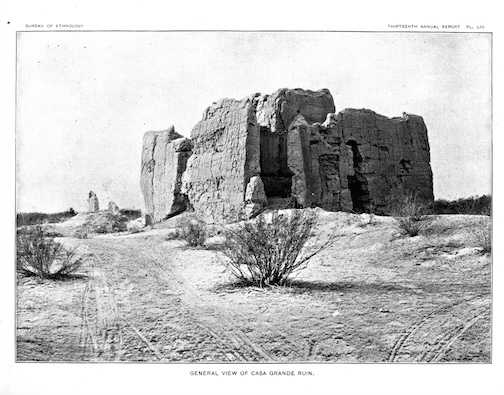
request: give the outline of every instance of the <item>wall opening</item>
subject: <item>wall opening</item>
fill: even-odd
[[[372,206],[368,186],[368,182],[362,172],[362,164],[363,160],[359,150],[357,142],[353,140],[348,140],[347,145],[351,148],[354,174],[354,175],[348,177],[348,181],[353,207],[353,211],[360,213],[363,212],[369,212]]]
[[[266,196],[269,198],[291,198],[292,179],[293,173],[288,169],[287,158],[287,133],[273,133],[266,127],[260,127],[260,160],[261,172],[260,177],[263,182]]]

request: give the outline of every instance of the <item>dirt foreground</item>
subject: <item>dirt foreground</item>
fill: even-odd
[[[76,246],[87,259],[79,276],[66,281],[37,281],[32,278],[18,278],[17,295],[17,361],[250,362],[491,362],[491,256],[480,252],[470,232],[483,217],[463,215],[444,215],[432,220],[425,234],[413,238],[400,236],[392,218],[376,217],[374,223],[362,226],[353,214],[318,211],[320,234],[336,226],[343,235],[330,249],[314,259],[287,287],[259,288],[238,286],[225,267],[215,248],[218,237],[211,238],[204,249],[187,248],[183,241],[168,238],[171,229],[153,229],[134,234],[102,235],[87,239],[61,238],[63,244]]]

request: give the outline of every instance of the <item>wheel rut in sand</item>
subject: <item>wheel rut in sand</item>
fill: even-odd
[[[388,362],[440,362],[456,341],[481,319],[488,318],[491,312],[489,295],[478,295],[471,298],[463,299],[434,310],[424,316],[404,331],[396,341],[388,357]]]
[[[134,326],[130,325],[127,321],[119,315],[114,293],[103,272],[103,262],[93,250],[87,246],[90,253],[91,278],[84,291],[82,305],[82,317],[81,346],[86,356],[94,361],[119,361],[126,351],[125,346],[125,329],[129,329],[145,342]],[[155,356],[158,356],[157,350],[148,343],[146,344]]]
[[[130,245],[123,245],[122,248],[128,251],[134,250],[140,256],[143,267],[150,271],[157,272],[163,280],[168,281],[172,290],[176,291],[184,307],[186,315],[188,312],[194,320],[196,325],[215,338],[223,349],[233,349],[232,354],[235,358],[229,358],[229,351],[226,355],[227,359],[245,361],[272,361],[274,358],[270,355],[259,345],[254,342],[242,331],[236,325],[236,316],[230,317],[223,310],[212,304],[199,292],[192,286],[181,276],[167,264],[162,264],[152,257],[146,248]]]
[[[119,314],[115,295],[115,291],[104,274],[103,268],[105,264],[99,256],[91,247],[87,246],[90,253],[91,279],[84,290],[82,306],[82,317],[81,346],[85,354],[84,359],[90,359],[94,361],[121,361],[124,356],[126,360],[134,359],[147,351],[151,354],[149,359],[161,361],[163,356],[156,346],[143,335],[141,330]]]
[[[190,361],[201,361],[202,355],[208,356],[203,361],[253,362],[258,361],[272,361],[276,359],[260,345],[255,342],[237,326],[237,314],[229,314],[207,298],[167,264],[161,263],[149,254],[149,248],[136,243],[123,240],[96,240],[85,242],[92,252],[94,274],[90,289],[98,289],[96,299],[104,299],[100,302],[95,301],[96,306],[103,305],[99,310],[111,314],[106,322],[97,318],[93,321],[89,317],[89,307],[84,307],[83,320],[85,329],[91,327],[94,322],[101,322],[101,327],[93,330],[86,329],[88,342],[96,359],[115,360],[123,358],[127,360]],[[134,287],[138,290],[137,309],[127,309],[119,316],[114,294],[121,294],[121,286],[130,274],[142,270],[146,275],[134,277]],[[116,271],[112,272],[112,260],[118,264],[128,261],[135,263],[123,268],[121,276]],[[103,327],[116,329],[107,341],[97,335]],[[157,316],[142,320],[142,315],[147,309],[160,309]],[[147,285],[140,282],[147,277],[154,280],[148,293],[138,291]],[[144,344],[134,345],[131,333]],[[84,300],[89,305],[92,299],[85,294]],[[99,271],[96,266],[100,266],[106,270]],[[146,355],[146,349],[151,351]]]

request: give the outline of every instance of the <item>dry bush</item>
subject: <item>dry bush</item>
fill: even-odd
[[[374,213],[364,213],[360,214],[354,214],[353,217],[358,227],[366,227],[366,226],[375,224],[376,220],[375,215]]]
[[[120,209],[120,214],[125,216],[131,221],[139,218],[142,217],[142,213],[141,210],[135,209]]]
[[[130,234],[134,234],[143,232],[144,230],[139,226],[133,226],[129,228],[129,230]]]
[[[280,214],[274,211],[269,219],[266,214],[259,215],[255,220],[247,221],[238,225],[233,229],[224,230],[225,240],[218,250],[226,257],[225,264],[239,280],[252,285],[261,286],[284,285],[288,279],[290,275],[305,268],[312,257],[330,246],[337,237],[334,233],[328,240],[309,250],[305,249],[305,245],[312,236],[317,219],[313,212],[304,210],[294,210],[289,214]]]
[[[187,242],[189,246],[194,247],[203,246],[207,238],[207,225],[197,217],[194,215],[186,215],[178,220],[177,224],[179,228],[177,232],[178,236]]]
[[[479,219],[471,230],[471,234],[476,246],[480,248],[482,253],[490,253],[492,248],[492,227],[490,219]]]
[[[407,195],[402,200],[397,202],[393,205],[391,214],[395,219],[398,227],[401,232],[406,235],[412,237],[416,236],[429,225],[429,218],[426,214],[426,206],[413,195]]]
[[[440,199],[433,202],[429,205],[429,211],[435,214],[461,214],[484,215],[490,216],[492,208],[492,197],[489,195],[483,195],[481,196],[476,196],[449,201],[448,200]]]
[[[35,276],[45,279],[59,279],[67,277],[74,273],[81,267],[84,262],[81,258],[76,258],[75,249],[65,250],[61,244],[55,241],[53,237],[49,236],[45,230],[39,226],[30,229],[18,230],[17,237],[17,269],[20,274],[27,276]]]
[[[67,211],[63,212],[55,213],[40,213],[36,212],[26,213],[17,213],[16,220],[17,226],[30,226],[43,224],[50,223],[55,223],[62,222],[76,215],[75,211],[71,206]]]
[[[74,234],[74,238],[75,237],[79,239],[87,239],[89,236],[86,230],[82,229],[78,229]]]

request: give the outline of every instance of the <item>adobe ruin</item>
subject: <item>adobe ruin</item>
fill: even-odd
[[[91,212],[99,212],[99,202],[96,193],[95,193],[92,191],[90,191],[88,195],[88,200],[87,198],[88,206],[88,211]]]
[[[407,193],[413,193],[426,202],[434,200],[427,129],[421,116],[403,113],[402,117],[389,119],[370,110],[345,109],[337,114],[332,96],[328,90],[281,89],[270,95],[253,94],[241,100],[221,99],[206,109],[200,122],[193,129],[189,140],[170,127],[167,131],[145,133],[143,146],[141,184],[148,218],[159,221],[188,209],[192,210],[207,223],[224,223],[254,216],[267,207],[319,207],[331,211],[345,211],[387,213],[393,200]]]

